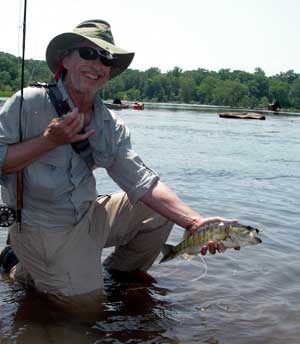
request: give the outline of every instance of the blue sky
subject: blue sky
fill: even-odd
[[[253,72],[256,67],[261,67],[269,76],[292,69],[300,74],[300,50],[299,46],[300,26],[299,16],[300,12],[300,1],[296,0],[170,0],[53,0],[49,1],[37,0],[28,0],[27,17],[27,37],[26,58],[44,59],[47,44],[55,35],[72,30],[74,26],[84,20],[97,18],[106,20],[111,24],[116,44],[128,50],[135,51],[136,55],[131,68],[142,70],[157,66],[163,72],[170,70],[177,66],[185,70],[203,68],[216,71],[222,68],[238,69]],[[16,55],[21,55],[21,32],[19,28],[22,17],[20,9],[23,0],[8,0],[1,8],[0,35],[0,50]]]

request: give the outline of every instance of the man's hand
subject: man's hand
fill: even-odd
[[[207,218],[203,218],[199,220],[194,222],[192,226],[188,229],[190,235],[191,235],[196,232],[196,231],[201,230],[201,226],[211,223],[220,222],[230,223],[234,223],[239,222],[235,219],[227,219],[220,217],[211,217]],[[209,241],[208,245],[203,246],[200,251],[201,254],[204,255],[209,251],[211,254],[215,254],[216,252],[223,253],[226,249],[222,243],[220,242]],[[240,247],[235,247],[235,250],[240,250]]]
[[[186,204],[171,190],[159,180],[141,199],[145,204],[155,211],[181,227],[184,228],[191,234],[197,231],[204,224],[216,222],[238,222],[234,219],[227,219],[220,217],[216,217],[204,218],[197,212],[192,209]],[[201,253],[204,254],[208,251],[213,254],[217,251],[222,252],[222,244],[213,242],[202,248]]]
[[[74,108],[72,112],[65,116],[63,120],[59,118],[55,118],[50,122],[43,135],[46,139],[56,146],[81,141],[87,138],[91,135],[95,133],[95,130],[91,130],[83,134],[78,134],[83,127],[84,121],[84,114],[79,112],[77,108]]]
[[[204,255],[209,251],[211,254],[215,254],[216,252],[223,253],[226,249],[222,243],[220,242],[209,241],[208,245],[203,246],[200,251],[201,254]],[[240,250],[240,247],[238,246],[233,249],[237,250]]]

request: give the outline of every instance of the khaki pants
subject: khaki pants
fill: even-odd
[[[101,274],[101,253],[103,248],[115,246],[115,250],[106,262],[106,267],[123,271],[140,270],[146,271],[152,265],[159,253],[162,245],[166,240],[172,228],[173,224],[147,207],[141,202],[131,205],[125,193],[118,193],[111,196],[100,196],[91,206],[88,212],[76,226],[50,229],[30,226],[24,224],[20,233],[15,226],[11,230],[11,244],[21,264],[16,273],[16,279],[25,280],[29,283],[32,281],[36,289],[44,293],[60,296],[72,296],[81,294],[92,293],[98,290],[103,290],[103,282]]]

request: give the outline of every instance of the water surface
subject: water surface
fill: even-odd
[[[245,248],[240,251],[228,250],[222,255],[206,255],[207,275],[200,257],[188,262],[179,258],[161,265],[156,262],[149,272],[158,282],[150,286],[126,285],[121,287],[106,279],[107,301],[103,305],[103,316],[95,321],[80,321],[70,317],[66,318],[50,308],[38,296],[14,286],[4,275],[0,279],[0,333],[1,343],[182,343],[296,343],[300,343],[300,260],[299,256],[300,226],[299,206],[300,184],[299,132],[300,116],[267,116],[266,121],[222,119],[215,113],[209,112],[162,110],[147,109],[143,111],[125,110],[119,112],[131,131],[133,144],[136,150],[143,158],[145,163],[159,172],[162,180],[172,188],[191,206],[205,216],[217,215],[237,218],[242,222],[263,229],[261,236],[264,244]],[[119,190],[107,177],[105,171],[96,171],[98,193],[112,192]],[[182,229],[175,227],[168,241],[174,244],[181,239]],[[3,229],[0,234],[1,247],[5,245],[6,233]]]

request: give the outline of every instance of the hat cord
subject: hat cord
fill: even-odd
[[[57,82],[58,81],[61,74],[64,69],[64,67],[62,63],[60,62],[54,74],[54,80]]]

